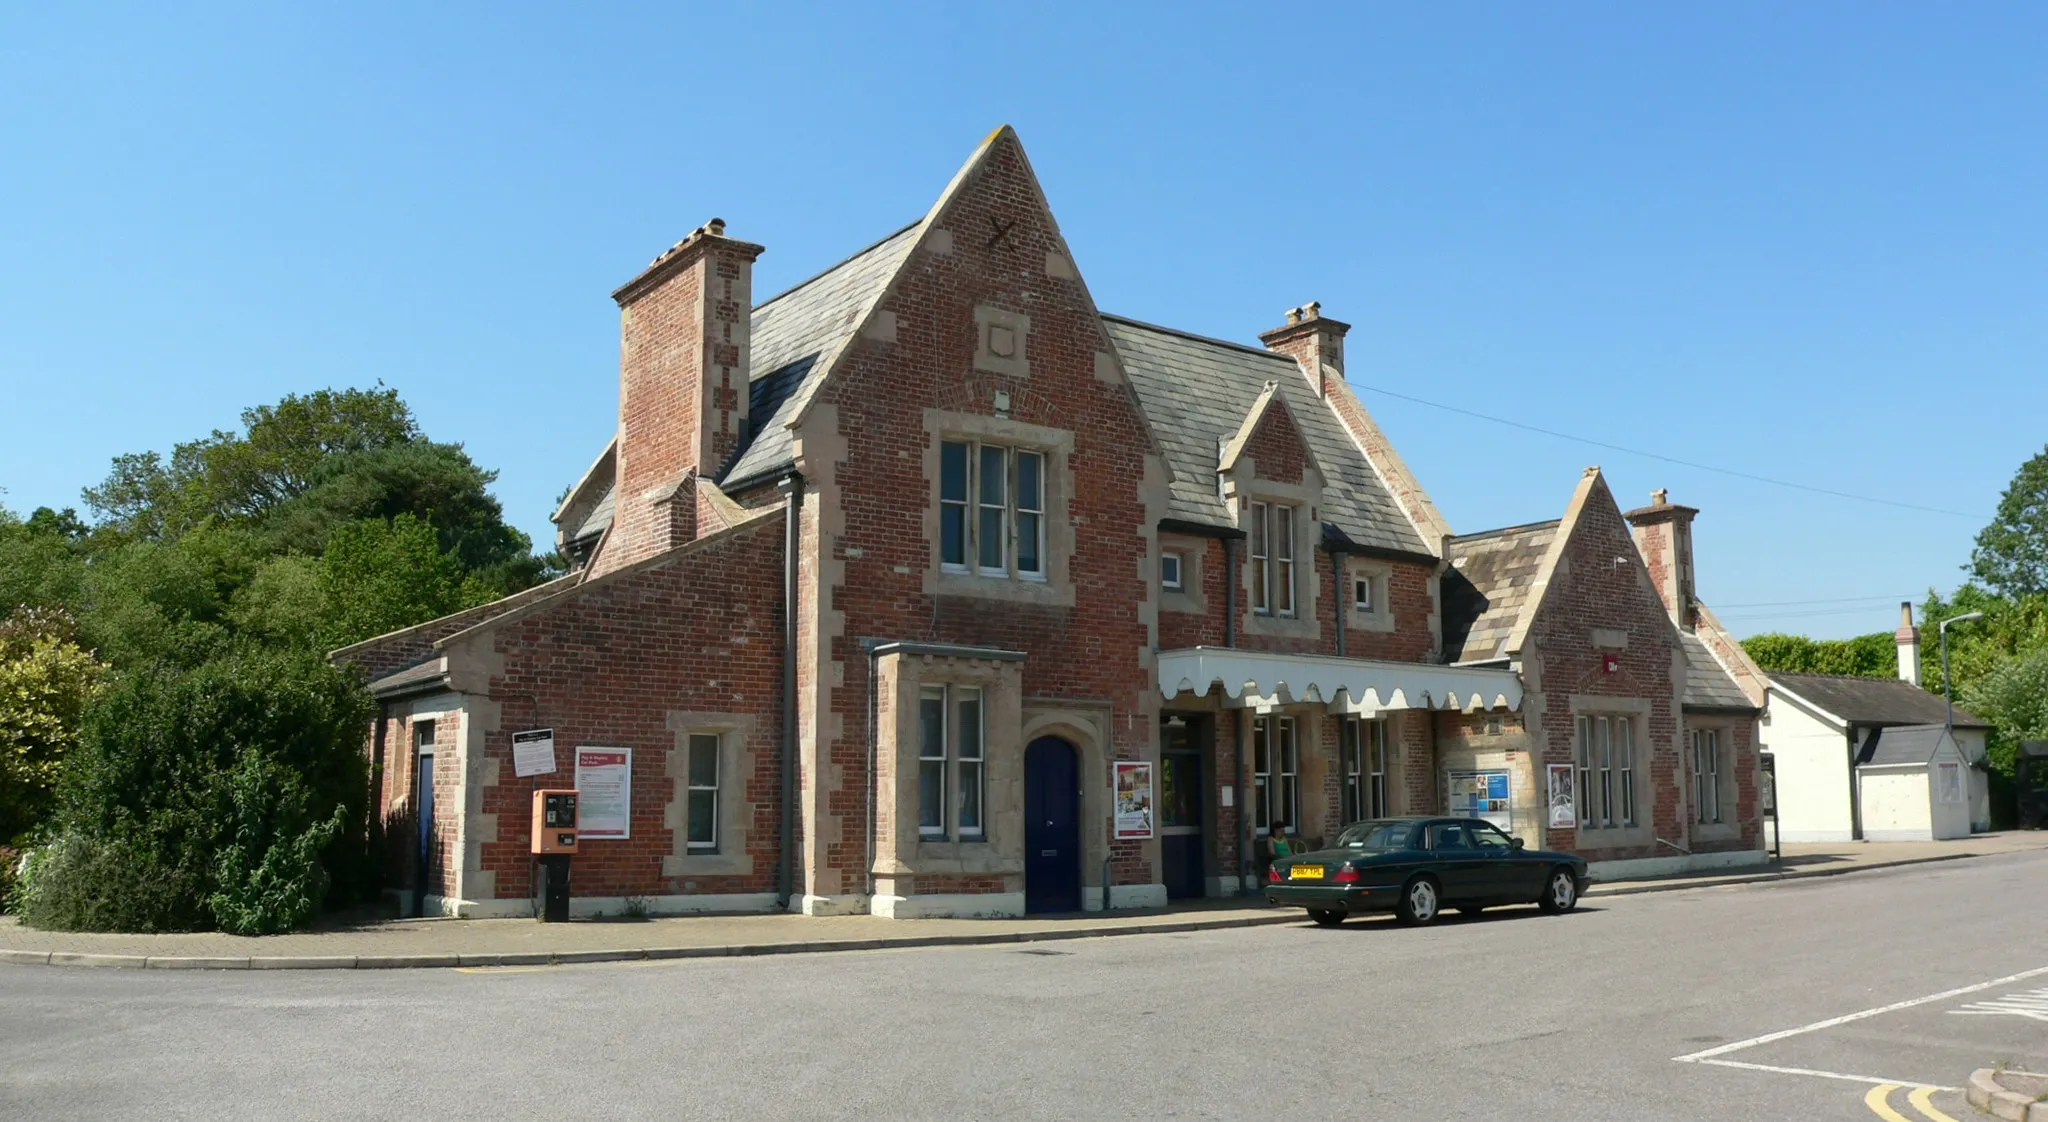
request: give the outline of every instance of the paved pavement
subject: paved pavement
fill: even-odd
[[[1100,935],[1156,933],[1292,922],[1296,914],[1241,902],[1214,902],[1162,912],[1101,914],[1016,920],[890,920],[864,916],[825,918],[778,915],[698,917],[543,925],[527,920],[432,920],[375,922],[279,936],[244,937],[213,933],[143,935],[43,932],[0,918],[0,961],[112,965],[229,968],[252,965],[310,967],[503,965],[630,958],[777,953],[1065,939]],[[2048,849],[2048,832],[2011,832],[1948,842],[1787,846],[1782,863],[1710,876],[1597,884],[1588,899],[1689,887],[1832,875],[1900,864],[1949,860],[2007,852]]]
[[[1022,945],[523,968],[356,973],[73,970],[0,966],[0,1117],[557,1118],[826,1118],[883,1114],[902,1117],[1463,1118],[1926,1120],[1973,1117],[1954,1092],[1910,1086],[1960,1087],[1972,1069],[1999,1062],[2048,1071],[2048,1031],[2022,1012],[2048,983],[2048,926],[2014,919],[2048,877],[2048,853],[2032,852],[1804,880],[1596,898],[1567,918],[1514,908],[1416,930],[1373,919],[1326,931],[1304,924]]]

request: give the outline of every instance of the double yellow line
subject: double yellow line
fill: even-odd
[[[1865,1096],[1865,1105],[1886,1122],[1917,1122],[1893,1109],[1888,1098],[1894,1092],[1902,1089],[1902,1084],[1882,1084],[1873,1087]],[[1935,1087],[1919,1086],[1910,1091],[1907,1097],[1908,1103],[1930,1122],[1959,1122],[1953,1117],[1933,1106],[1932,1099]]]

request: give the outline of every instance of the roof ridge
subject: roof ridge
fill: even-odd
[[[1854,682],[1868,682],[1895,683],[1912,688],[1936,697],[1941,696],[1916,684],[1895,676],[1880,675],[1833,674],[1820,672],[1765,670],[1766,676],[1784,676],[1827,679]]]
[[[894,239],[922,224],[925,219],[921,217],[899,228],[849,255],[823,270],[783,290],[753,306],[749,314],[757,313],[769,305],[813,284]]]
[[[1228,348],[1250,354],[1285,362],[1292,366],[1298,366],[1292,358],[1263,348],[1171,327],[1105,312],[1098,312],[1100,318],[1134,327]]]
[[[1555,528],[1561,524],[1562,518],[1560,518],[1450,536],[1449,541],[1461,542],[1547,528]]]

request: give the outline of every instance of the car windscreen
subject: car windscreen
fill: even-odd
[[[1362,822],[1348,827],[1338,838],[1336,847],[1363,850],[1396,850],[1408,847],[1414,824],[1399,822]]]

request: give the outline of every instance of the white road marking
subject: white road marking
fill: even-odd
[[[2041,967],[2000,978],[1824,1020],[1796,1028],[1774,1032],[1674,1058],[1676,1062],[1704,1062],[1710,1058],[1780,1040],[1865,1019],[1985,990],[2048,974],[2048,967]],[[1919,1086],[1925,1085],[1912,1081],[1885,1080],[1880,1082],[1899,1082],[1904,1085]]]
[[[1993,999],[1989,1001],[1969,1003],[1958,1009],[1949,1011],[1951,1015],[2006,1015],[2048,1022],[2048,987]]]
[[[1924,1088],[1934,1091],[1954,1091],[1956,1088],[1897,1078],[1883,1078],[1820,1070],[1769,1065],[1729,1060],[1705,1059],[1692,1062],[1738,1069],[1807,1076],[1878,1085],[1892,1085],[1915,1088]]]

